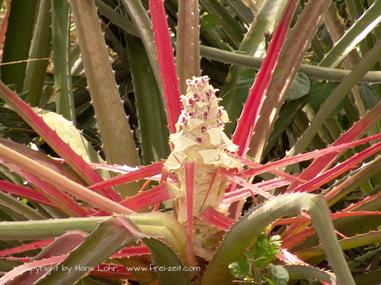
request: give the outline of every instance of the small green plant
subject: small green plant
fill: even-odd
[[[278,281],[277,285],[281,283],[277,274],[272,275],[274,265],[271,263],[276,259],[276,255],[280,252],[281,241],[280,236],[274,235],[269,238],[267,234],[263,233],[258,236],[256,243],[253,248],[247,251],[244,259],[229,264],[230,271],[234,277],[246,283],[259,284],[265,284],[266,282],[271,285]],[[288,278],[287,270],[284,269],[286,273],[286,278],[282,277],[285,282],[286,285],[289,279]],[[281,270],[278,266],[275,270]]]

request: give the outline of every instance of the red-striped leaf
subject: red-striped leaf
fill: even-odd
[[[24,120],[40,135],[49,146],[53,148],[55,152],[59,154],[76,172],[80,176],[89,184],[93,184],[104,180],[99,175],[84,159],[71,149],[71,147],[59,137],[57,133],[48,126],[43,119],[34,112],[18,95],[7,87],[4,83],[0,82],[0,97],[10,105],[18,114]],[[112,191],[102,191],[105,196],[119,202],[120,198],[116,193]]]
[[[164,0],[149,0],[149,6],[152,23],[152,28],[154,35],[155,44],[157,52],[162,87],[166,109],[169,132],[173,134],[176,130],[175,126],[181,111],[181,107],[179,99],[179,88],[173,52],[167,19],[164,6]]]
[[[132,182],[151,177],[152,176],[158,174],[162,171],[163,167],[163,162],[159,161],[161,162],[154,163],[150,165],[141,167],[138,169],[125,174],[120,175],[112,178],[108,180],[97,183],[90,186],[89,188],[94,190],[126,183]]]
[[[320,175],[297,187],[293,192],[311,192],[328,182],[334,179],[343,173],[355,167],[367,158],[375,154],[381,150],[381,142],[380,142],[354,155],[342,163],[337,165]]]
[[[54,206],[54,204],[39,193],[35,190],[35,189],[18,185],[4,180],[0,180],[0,191],[6,192],[17,196],[25,198],[41,203],[52,206]]]
[[[277,64],[281,49],[284,43],[289,27],[299,1],[294,0],[290,0],[286,9],[275,31],[265,58],[264,59],[260,70],[249,92],[249,95],[247,101],[244,106],[235,131],[232,137],[232,141],[240,147],[238,152],[240,156],[244,156],[248,149],[253,129],[256,123],[261,106],[272,77],[272,74]]]
[[[27,244],[23,244],[23,245],[5,249],[1,250],[0,251],[0,257],[3,257],[11,255],[36,249],[41,249],[39,248],[45,247],[50,244],[53,240],[54,239],[49,239],[47,240],[41,240],[32,242]]]
[[[134,211],[139,211],[139,210],[167,200],[171,198],[166,188],[166,187],[167,186],[164,184],[157,186],[150,189],[146,191],[139,193],[120,202],[120,204]]]
[[[209,207],[201,214],[200,218],[211,225],[213,225],[225,231],[229,230],[230,227],[234,224],[234,220],[230,218],[210,207]]]
[[[317,158],[328,155],[336,155],[344,150],[369,142],[369,141],[381,139],[381,134],[377,134],[365,138],[347,143],[337,144],[330,146],[320,150],[316,150],[311,152],[296,155],[291,157],[287,157],[276,161],[267,163],[268,164],[263,165],[247,160],[244,161],[247,165],[253,168],[246,171],[242,174],[246,177],[248,177],[260,174],[260,173],[269,172],[280,167],[312,159],[313,158]],[[304,179],[304,176],[300,175],[297,179]]]
[[[142,246],[138,246],[126,247],[110,256],[110,258],[116,258],[114,259],[130,257],[134,256],[149,255],[151,254],[150,250],[144,245],[140,245]]]
[[[341,135],[331,146],[337,146],[341,144],[347,143],[352,141],[366,131],[375,121],[381,117],[381,103],[379,103],[369,112],[362,118],[353,125],[350,129]],[[330,153],[317,158],[298,176],[304,180],[309,180],[316,176],[329,166],[339,155],[339,153]],[[299,185],[298,183],[294,183],[290,185],[289,190],[295,189]]]

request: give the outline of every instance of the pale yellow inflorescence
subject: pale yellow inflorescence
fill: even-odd
[[[169,185],[176,200],[175,206],[178,218],[180,222],[186,222],[185,188],[184,163],[192,161],[196,163],[195,174],[195,181],[193,207],[193,216],[196,217],[209,206],[218,209],[220,203],[223,198],[224,192],[228,184],[225,178],[217,173],[217,170],[221,168],[228,169],[240,169],[240,163],[231,154],[236,152],[237,148],[224,133],[224,124],[229,121],[227,114],[223,107],[219,106],[220,99],[216,96],[216,90],[209,83],[209,79],[206,75],[202,77],[195,77],[187,81],[187,90],[186,94],[181,96],[181,100],[183,105],[183,109],[176,126],[177,132],[170,136],[170,141],[174,147],[165,164],[165,167],[168,171],[177,175],[178,181]]]

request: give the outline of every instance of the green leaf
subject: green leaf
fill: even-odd
[[[326,253],[331,266],[335,272],[339,283],[355,285],[350,271],[338,242],[336,236],[330,216],[330,212],[328,207],[323,198],[319,196],[305,193],[293,193],[278,196],[267,201],[258,207],[256,207],[243,218],[233,225],[210,262],[203,276],[201,284],[206,285],[219,284],[231,284],[232,280],[228,265],[244,257],[244,253],[249,246],[255,244],[256,240],[261,233],[267,226],[280,217],[287,216],[297,215],[302,211],[308,211],[311,216],[313,225],[317,232]]]
[[[213,14],[205,13],[200,17],[200,27],[202,31],[207,31],[215,29],[220,23],[220,19],[217,15]]]
[[[168,137],[169,135],[167,129],[163,103],[160,91],[157,84],[151,67],[143,45],[140,40],[128,35],[127,40],[128,45],[127,49],[128,59],[130,65],[130,69],[133,80],[134,93],[136,101],[137,114],[140,134],[140,142],[144,165],[165,158],[169,155]]]
[[[248,260],[247,259],[243,259],[243,260],[229,264],[229,268],[230,272],[234,277],[242,280],[246,278],[250,273],[250,265]]]
[[[57,285],[74,284],[79,280],[87,275],[90,270],[106,260],[112,254],[123,246],[131,244],[138,238],[139,233],[134,228],[135,226],[123,217],[114,217],[102,223],[73,251],[70,254],[62,264],[60,268],[67,268],[72,269],[71,271],[57,270],[52,271],[49,275],[36,284],[42,285],[55,284]]]
[[[255,263],[256,267],[260,268],[264,268],[268,266],[274,260],[276,256],[280,251],[280,236],[273,236],[270,238],[268,238],[267,234],[261,233],[263,234],[260,234],[254,247],[252,251],[253,251],[253,256],[255,260]]]
[[[74,104],[74,100],[72,91],[71,80],[69,65],[69,55],[70,51],[69,46],[70,20],[70,9],[68,1],[59,1],[51,0],[52,12],[52,33],[53,53],[54,75],[54,87],[56,95],[56,108],[58,113],[63,115],[66,118],[73,121],[75,120]]]
[[[271,34],[287,3],[287,1],[277,0],[268,0],[263,2],[260,11],[259,11],[241,43],[240,44],[239,51],[250,56],[259,57],[263,57],[265,53],[265,34]],[[230,69],[221,93],[223,99],[222,103],[228,113],[231,123],[227,124],[225,129],[228,134],[233,132],[235,125],[235,123],[239,116],[243,105],[247,98],[250,86],[251,86],[255,77],[255,70],[239,66],[232,66]],[[242,82],[246,82],[244,86],[242,86]]]
[[[29,59],[42,58],[48,58],[51,51],[51,31],[50,27],[51,21],[50,4],[50,0],[41,0],[39,5],[38,14],[29,53]],[[38,61],[30,61],[27,63],[24,81],[23,91],[28,93],[27,100],[32,106],[38,106],[40,103],[40,99],[43,93],[43,88],[46,75],[46,71],[50,60],[40,60]]]
[[[21,143],[29,143],[31,139],[31,135],[33,134],[33,130],[17,115],[17,113],[10,109],[4,107],[0,107],[0,114],[1,112],[0,121],[0,135],[7,138],[10,138]]]
[[[95,5],[93,1],[71,0],[70,2],[80,46],[83,63],[92,101],[94,108],[106,158],[108,163],[121,164],[127,164],[133,166],[140,164],[139,158],[137,153],[130,126],[121,102],[119,92],[117,87],[108,52],[97,14]],[[128,194],[133,194],[138,190],[131,186]]]
[[[38,1],[34,0],[28,1],[12,1],[10,8],[11,10],[8,22],[8,26],[5,38],[6,38],[3,51],[2,63],[11,62],[22,60],[26,60],[28,57],[29,49],[31,41],[35,15],[35,12],[37,7]],[[26,63],[17,63],[13,64],[5,65],[1,67],[1,78],[4,83],[11,86],[15,90],[20,93],[23,89],[23,85],[25,73]]]
[[[311,84],[309,77],[306,74],[302,73],[298,73],[291,86],[285,98],[286,102],[287,100],[289,101],[297,99],[302,97],[308,94],[310,90]]]
[[[151,255],[155,265],[154,271],[158,274],[158,277],[161,285],[176,285],[180,284],[189,285],[191,284],[189,279],[187,275],[187,271],[181,269],[182,265],[179,259],[174,252],[166,245],[158,240],[150,238],[151,239],[143,239],[144,243],[149,247],[151,251]]]
[[[237,45],[241,42],[243,33],[242,29],[239,23],[232,17],[227,9],[218,1],[204,0],[199,1],[209,13],[217,15],[221,21],[221,25],[226,34],[231,40],[233,45]]]
[[[319,66],[325,66],[336,67],[352,50],[361,41],[380,23],[381,19],[380,15],[381,11],[381,1],[377,0],[373,4],[350,28],[338,42],[336,42],[334,47],[327,53],[323,59],[319,64]]]
[[[332,92],[338,85],[337,83],[329,83],[313,82],[311,86],[310,95],[309,97],[308,95],[308,102],[314,110],[315,112],[319,111],[320,107],[330,95]],[[333,117],[337,115],[344,107],[344,103],[342,100],[335,109],[329,117]]]
[[[283,266],[277,265],[272,265],[271,263],[270,267],[270,271],[272,276],[272,280],[274,283],[274,285],[287,285],[289,280],[289,276],[288,272]]]

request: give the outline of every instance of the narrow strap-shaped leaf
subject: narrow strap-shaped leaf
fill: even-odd
[[[54,130],[50,129],[40,116],[39,116],[23,101],[18,97],[16,93],[10,90],[4,83],[0,82],[0,97],[10,105],[52,148],[88,183],[90,184],[102,181],[102,179],[95,170],[90,167],[83,159],[71,149],[69,145],[60,138]]]
[[[153,205],[159,203],[163,202],[170,199],[171,197],[166,188],[165,184],[164,184],[157,186],[143,192],[137,194],[132,197],[128,197],[127,199],[120,202],[120,204],[125,206],[130,209],[134,211],[138,211],[142,209]]]
[[[290,0],[285,12],[275,31],[266,56],[263,62],[260,70],[250,91],[248,99],[244,106],[243,110],[237,124],[237,126],[232,138],[232,141],[239,146],[239,155],[243,156],[247,152],[253,129],[258,119],[258,115],[267,89],[270,83],[272,75],[278,61],[279,55],[297,5],[297,1]]]
[[[158,240],[154,239],[144,239],[144,243],[149,247],[154,263],[157,269],[154,268],[158,275],[159,280],[161,285],[176,285],[180,284],[189,285],[191,284],[186,270],[181,270],[182,266],[181,262],[174,252],[166,245]],[[174,268],[178,268],[180,270],[169,271]],[[169,270],[159,270],[159,268],[165,268]]]
[[[178,21],[176,39],[176,61],[177,73],[179,80],[181,94],[185,94],[186,90],[186,80],[192,78],[192,76],[201,76],[200,66],[199,21],[199,0],[180,0],[178,3]]]
[[[124,183],[129,183],[135,181],[141,180],[160,173],[162,171],[163,167],[163,162],[159,161],[161,162],[153,163],[153,164],[141,167],[136,170],[117,176],[105,181],[91,185],[89,188],[94,190],[116,185],[118,185]]]
[[[358,65],[354,67],[352,71],[334,90],[321,106],[319,110],[311,122],[306,130],[291,149],[287,155],[291,155],[302,152],[308,145],[325,121],[329,116],[340,101],[347,95],[349,90],[365,75],[367,71],[375,65],[377,61],[381,56],[381,41],[378,41],[371,51],[362,58]]]
[[[10,248],[8,248],[0,250],[0,256],[3,257],[18,253],[19,253],[39,248],[45,247],[51,243],[52,243],[53,239],[46,239],[48,240],[43,240],[31,242],[26,244],[22,244],[22,245]]]
[[[56,1],[52,0],[51,3],[52,11],[51,9],[52,27],[53,62],[54,66],[54,87],[56,95],[56,110],[66,118],[75,122],[74,101],[71,84],[71,77],[69,67],[69,42],[70,20],[70,9],[68,1]]]
[[[62,267],[74,269],[68,273],[62,270],[56,270],[49,275],[38,282],[39,285],[48,284],[64,285],[69,284],[73,284],[88,274],[89,271],[107,259],[107,258],[124,245],[133,243],[137,238],[141,238],[143,235],[138,232],[133,224],[124,217],[115,217],[101,224],[74,250],[73,250],[61,265]],[[82,268],[82,270],[73,270],[76,268]]]
[[[175,125],[181,112],[181,106],[179,98],[180,94],[173,55],[173,52],[169,30],[164,7],[164,0],[150,0],[149,2],[151,19],[152,19],[152,24],[159,65],[162,88],[166,106],[168,126],[170,133],[174,133],[176,129]]]
[[[272,34],[282,14],[287,6],[288,2],[283,0],[267,0],[262,2],[258,11],[255,16],[255,20],[251,23],[247,32],[239,47],[239,53],[245,54],[251,57],[263,57],[266,53],[266,34]],[[221,92],[222,104],[228,112],[230,121],[232,121],[225,126],[225,132],[230,135],[233,132],[236,122],[248,95],[250,86],[254,79],[255,71],[239,65],[232,65],[230,68]],[[244,86],[240,85],[243,80],[248,81],[248,84]],[[241,2],[234,0],[230,2]]]
[[[370,232],[361,234],[357,234],[352,237],[341,239],[339,242],[342,249],[345,250],[351,249],[378,243],[381,242],[381,231]],[[296,253],[301,259],[308,260],[315,257],[325,256],[324,250],[321,245],[303,250],[297,251]]]
[[[351,51],[354,47],[368,35],[381,20],[380,14],[381,12],[381,1],[376,0],[372,5],[351,27],[344,35],[326,55],[319,65],[322,66],[327,66],[336,67]]]
[[[202,280],[203,285],[231,284],[231,277],[228,267],[229,264],[238,260],[243,257],[247,249],[255,243],[256,239],[266,226],[277,219],[284,216],[296,215],[303,211],[308,211],[312,218],[314,227],[318,233],[321,243],[328,258],[329,263],[336,275],[339,284],[355,285],[348,266],[346,262],[342,251],[336,238],[334,228],[330,216],[329,208],[321,197],[315,195],[303,193],[296,193],[279,196],[266,202],[254,209],[247,215],[232,227],[209,264]]]
[[[221,62],[228,64],[235,64],[252,68],[258,68],[262,65],[263,59],[242,54],[240,54],[235,51],[229,51],[202,45],[200,47],[200,52],[203,57]],[[302,64],[300,67],[300,71],[313,78],[326,80],[333,81],[341,81],[352,71],[347,69],[339,69],[316,66],[308,64]],[[361,78],[356,82],[363,83],[381,83],[381,71],[369,71]]]
[[[355,211],[351,212],[339,211],[341,212],[332,213],[331,215],[331,219],[334,220],[347,217],[366,216],[381,216],[381,211]],[[311,220],[307,217],[303,216],[299,217],[291,218],[287,218],[281,219],[277,221],[272,225],[285,225],[294,223],[298,223],[305,222]]]
[[[6,9],[10,9],[10,15],[8,19],[8,23],[3,50],[2,63],[18,61],[27,59],[32,36],[33,29],[38,1],[28,1],[24,3],[16,1],[12,1]],[[2,81],[9,85],[12,85],[12,89],[16,90],[20,93],[23,89],[23,85],[25,74],[26,62],[20,62],[22,63],[5,65],[1,67],[1,77]]]
[[[251,196],[254,196],[256,193],[260,194],[260,190],[262,192],[261,196],[266,197],[263,193],[263,191],[268,191],[276,189],[280,187],[286,186],[290,184],[290,180],[283,178],[276,178],[272,179],[253,184],[249,183],[249,187],[244,187],[240,189],[230,192],[225,193],[224,198],[220,204],[230,205],[234,202],[241,201]],[[229,180],[232,181],[234,180]]]
[[[22,274],[29,271],[36,270],[36,272],[38,268],[42,268],[51,266],[63,261],[66,257],[66,255],[59,255],[61,256],[56,256],[49,258],[44,259],[30,262],[31,263],[26,263],[16,267],[6,274],[0,278],[0,285],[5,285],[10,283],[13,279]]]
[[[8,8],[4,17],[1,21],[0,30],[0,45],[3,46],[4,44],[6,34],[8,26],[9,19],[10,13],[10,9]],[[8,7],[9,7],[10,3],[10,1],[9,0],[6,2]]]
[[[40,58],[48,58],[51,51],[51,34],[50,25],[51,21],[50,4],[51,0],[41,0],[39,5],[37,17],[29,52],[29,59]],[[23,87],[23,91],[28,93],[26,101],[33,106],[38,106],[40,102],[40,98],[43,93],[43,87],[47,69],[49,62],[48,60],[41,60],[37,61],[31,61],[27,63]]]
[[[41,246],[43,242],[50,242],[40,252],[37,256],[33,257],[34,260],[42,260],[59,256],[66,256],[82,242],[85,238],[85,234],[79,231],[73,231],[64,234],[61,236],[53,240],[46,240],[28,244],[29,245]],[[48,274],[49,274],[49,269],[55,270],[54,269],[60,270],[57,268],[50,267],[41,267],[40,270],[31,270],[23,273],[12,280],[8,285],[29,284],[34,284],[35,281]]]
[[[234,220],[232,218],[228,217],[221,213],[215,210],[214,208],[209,207],[204,211],[203,211],[200,217],[202,219],[210,224],[215,226],[225,231],[229,230],[230,227],[234,224]]]
[[[42,195],[34,190],[34,189],[18,185],[4,180],[0,180],[0,191],[6,192],[18,196],[25,198],[45,204],[50,205],[55,205],[52,203]]]
[[[42,179],[52,184],[77,198],[82,200],[100,209],[111,213],[116,212],[128,214],[132,212],[128,208],[124,207],[117,203],[98,194],[71,180],[49,168],[25,156],[20,154],[5,146],[0,144],[0,156],[2,160],[5,160],[23,170],[32,173]]]
[[[35,209],[34,209],[18,199],[13,197],[12,196],[5,193],[0,193],[0,205],[2,209],[3,212],[7,213],[13,217],[20,220],[30,219],[31,220],[40,220],[45,218],[45,216]]]
[[[249,155],[255,158],[256,161],[261,161],[264,150],[276,120],[290,88],[296,77],[299,67],[303,60],[305,54],[319,26],[320,22],[329,6],[332,1],[326,0],[316,0],[307,3],[296,24],[288,36],[280,55],[278,63],[274,71],[271,82],[268,87],[265,100],[258,114],[258,120],[253,131],[253,138],[251,139]]]
[[[361,135],[363,133],[375,122],[381,117],[381,103],[379,103],[362,118],[358,121],[347,131],[340,136],[331,146],[336,146],[341,144],[350,142]],[[317,175],[324,169],[330,165],[337,157],[340,153],[332,153],[330,154],[326,154],[316,158],[314,160],[298,177],[305,180],[309,180]],[[290,185],[289,190],[295,189],[298,183],[294,183]]]
[[[287,157],[276,161],[267,163],[263,165],[258,164],[250,165],[247,160],[246,164],[253,167],[252,169],[246,170],[243,175],[247,177],[257,175],[266,171],[295,163],[304,161],[309,160],[314,158],[318,159],[325,156],[337,156],[338,153],[349,149],[366,143],[373,140],[377,140],[381,138],[381,134],[376,135],[370,136],[362,139],[340,144],[336,144],[323,149],[309,152],[303,154],[299,154],[291,157]],[[310,180],[300,175],[299,178],[304,179],[300,181]],[[322,170],[322,168],[319,169]]]
[[[152,26],[147,12],[140,1],[121,0],[123,4],[126,8],[129,15],[134,24],[135,25],[131,27],[138,30],[134,33],[122,27],[121,28],[127,32],[133,34],[131,35],[140,36],[145,47],[146,51],[148,57],[154,74],[158,85],[161,89],[162,87],[160,74],[160,70],[157,58],[157,53],[156,49],[153,35],[152,30]],[[111,21],[118,25],[115,21],[115,17],[111,17]],[[163,90],[160,91],[163,92]]]
[[[54,219],[33,221],[33,220],[17,222],[0,222],[0,240],[29,240],[44,239],[61,235],[66,232],[72,230],[80,230],[86,232],[90,232],[94,230],[98,224],[109,219],[111,216],[104,216],[100,217],[71,218],[61,219]],[[174,249],[176,250],[182,260],[187,264],[194,264],[194,258],[187,250],[187,237],[185,229],[176,219],[173,215],[159,212],[153,213],[144,213],[132,214],[128,216],[139,228],[142,232],[148,236],[162,239]]]
[[[33,169],[22,167],[18,165],[13,161],[6,158],[0,150],[0,162],[8,167],[12,171],[18,174],[35,187],[55,206],[60,209],[64,212],[69,215],[76,216],[85,216],[89,214],[89,211],[82,205],[81,205],[72,197],[61,191],[56,187],[54,183],[49,183],[33,173],[37,172]]]
[[[126,35],[128,60],[133,83],[140,137],[140,145],[144,164],[148,164],[154,161],[158,161],[167,157],[169,153],[168,137],[167,124],[163,99],[147,55],[143,45],[141,41],[129,35]]]
[[[221,20],[221,24],[222,28],[231,41],[231,44],[235,47],[237,47],[239,42],[241,42],[243,35],[242,29],[240,25],[229,12],[221,2],[212,0],[200,0],[201,3],[207,11],[211,14],[217,15]]]
[[[84,64],[85,72],[94,108],[106,158],[109,163],[135,165],[139,165],[139,159],[129,124],[122,105],[119,93],[111,66],[106,46],[93,0],[71,0],[70,2],[79,40],[82,58]],[[130,189],[133,194],[137,189]]]
[[[354,155],[342,163],[339,164],[316,177],[299,186],[292,191],[297,192],[311,192],[322,185],[328,182],[337,177],[343,173],[353,168],[363,161],[367,158],[375,154],[381,150],[381,143],[377,143],[372,146]]]

